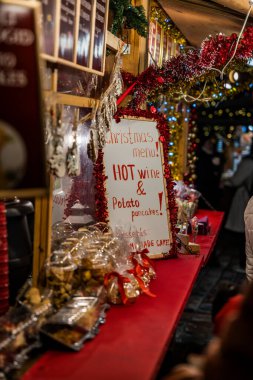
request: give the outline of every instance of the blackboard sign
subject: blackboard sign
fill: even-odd
[[[106,9],[106,0],[97,0],[96,5],[95,27],[94,45],[93,50],[93,69],[98,71],[102,71],[103,67],[102,68],[103,62],[104,49],[105,37],[105,27],[106,19],[105,21]]]
[[[80,7],[80,11],[79,30],[77,46],[77,63],[83,66],[88,66],[89,62],[90,47],[91,37],[91,29],[92,3],[89,1],[85,0],[81,0]]]
[[[48,0],[42,0],[43,23],[44,51],[45,53],[50,55],[54,55],[55,33],[56,11],[56,1]]]
[[[113,121],[111,129],[106,136],[106,143],[104,149],[104,153],[105,173],[107,177],[106,183],[106,194],[108,202],[109,220],[110,224],[116,232],[118,227],[123,231],[123,235],[127,239],[132,250],[136,250],[135,241],[134,237],[138,237],[141,243],[140,249],[148,248],[150,257],[157,258],[164,257],[170,251],[172,244],[172,239],[169,210],[167,204],[167,192],[164,178],[163,159],[163,150],[159,139],[160,137],[155,121],[150,120],[126,119],[122,119],[118,125]]]
[[[103,75],[104,69],[106,40],[107,20],[109,0],[41,0],[43,16],[42,20],[43,30],[44,49],[42,57],[48,61],[58,62],[62,65],[78,69],[79,70]]]
[[[0,4],[0,96],[1,100],[0,105],[0,196],[25,196],[29,195],[33,196],[40,195],[46,192],[45,156],[42,117],[39,58],[37,31],[40,16],[38,3],[34,1],[8,1],[2,0]]]
[[[67,60],[71,61],[73,60],[74,50],[75,28],[75,16],[76,0],[61,0],[60,22],[60,26],[59,49],[59,57]]]

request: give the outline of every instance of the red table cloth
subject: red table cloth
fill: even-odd
[[[196,239],[196,243],[200,244],[200,250],[202,256],[203,254],[203,264],[206,264],[215,246],[217,239],[219,231],[221,228],[223,222],[224,216],[224,212],[218,211],[202,210],[198,210],[196,215],[199,219],[205,216],[207,216],[209,220],[210,230],[209,234],[207,235],[198,235]]]
[[[156,294],[156,298],[151,298],[145,295],[141,295],[135,304],[127,306],[112,306],[108,313],[105,325],[101,326],[98,336],[92,341],[88,342],[79,353],[71,353],[50,351],[45,354],[36,362],[34,366],[23,375],[22,380],[84,380],[146,380],[155,379],[167,349],[201,267],[213,248],[217,233],[221,225],[222,215],[217,213],[207,212],[212,226],[210,235],[197,237],[205,244],[199,256],[180,255],[179,258],[154,261],[157,274],[157,279],[152,282],[151,291]]]

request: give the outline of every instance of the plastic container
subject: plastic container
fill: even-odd
[[[55,307],[59,307],[67,301],[70,297],[72,295],[74,274],[77,267],[74,263],[70,254],[62,250],[54,251],[54,252],[46,263],[46,273],[47,287],[53,291],[53,297],[52,301]]]

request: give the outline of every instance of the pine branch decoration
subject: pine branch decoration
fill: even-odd
[[[148,23],[145,13],[144,6],[132,6],[130,0],[110,0],[110,8],[114,13],[114,17],[111,29],[111,32],[115,35],[120,34],[123,28],[131,29],[135,29],[139,35],[143,37],[147,37]]]

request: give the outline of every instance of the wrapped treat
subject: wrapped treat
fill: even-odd
[[[81,297],[79,296],[72,299],[54,315],[48,319],[46,324],[41,329],[41,333],[51,340],[59,343],[71,349],[78,350],[83,346],[84,341],[96,335],[98,325],[100,322],[100,317],[103,316],[101,305],[98,298],[94,297]]]
[[[62,242],[66,241],[66,239],[72,235],[74,231],[73,227],[70,223],[62,222],[56,222],[52,227],[52,246],[54,250],[59,249]]]
[[[99,284],[103,284],[105,274],[110,273],[113,269],[112,261],[109,255],[105,255],[103,251],[98,249],[100,246],[97,247],[93,245],[91,247],[86,249],[86,253],[83,258],[81,266],[83,275],[83,281],[86,282],[88,276],[88,280],[93,279],[99,283]]]
[[[107,223],[99,222],[89,227],[89,231],[100,231],[103,235],[113,237],[113,232],[111,228]]]
[[[132,303],[136,301],[140,294],[140,289],[139,284],[137,280],[134,275],[127,272],[121,274],[117,272],[110,272],[105,277],[104,284],[107,291],[107,296],[110,303],[117,304],[127,304]]]
[[[71,349],[71,350],[78,351],[83,347],[84,337],[83,332],[79,329],[72,326],[65,325],[59,324],[61,325],[47,324],[42,327],[40,331],[42,342],[47,345],[51,348],[55,345],[58,346]]]
[[[52,290],[53,294],[52,301],[55,307],[59,307],[68,300],[73,292],[72,289],[74,275],[77,267],[73,262],[71,255],[63,251],[54,251],[52,255],[46,264],[46,271],[47,287]]]
[[[120,267],[124,266],[128,264],[128,248],[124,245],[122,240],[121,240],[117,237],[113,237],[106,242],[102,248],[102,252],[106,255],[110,257],[114,268],[116,269]]]
[[[156,277],[156,273],[154,269],[152,261],[146,254],[150,252],[146,249],[141,250],[143,251],[139,251],[133,252],[131,254],[131,258],[136,274],[142,279],[146,286],[148,286],[151,279],[153,279]]]
[[[190,222],[191,226],[192,233],[193,239],[194,244],[196,242],[196,238],[198,234],[198,219],[196,216],[192,218]]]

